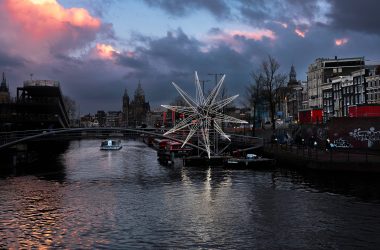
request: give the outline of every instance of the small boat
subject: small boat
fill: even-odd
[[[254,154],[247,154],[245,158],[238,158],[232,157],[234,158],[228,158],[226,162],[225,161],[225,166],[230,167],[238,168],[242,168],[263,169],[272,167],[275,165],[276,161],[273,159],[266,158],[260,157]]]
[[[122,140],[115,140],[107,139],[109,140],[105,140],[101,142],[101,144],[100,149],[103,150],[120,150],[122,148],[121,141]]]

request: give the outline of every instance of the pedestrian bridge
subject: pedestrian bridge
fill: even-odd
[[[179,131],[168,136],[162,135],[167,131],[163,129],[149,128],[138,128],[108,127],[98,127],[96,128],[76,128],[54,129],[34,130],[3,132],[0,133],[0,151],[13,146],[31,141],[44,141],[53,140],[57,141],[62,140],[71,140],[87,138],[114,138],[112,137],[132,138],[143,137],[164,138],[183,143],[188,133],[187,131]],[[231,143],[238,145],[240,149],[245,150],[258,148],[263,146],[263,138],[233,134],[230,135]],[[205,151],[202,147],[188,142],[186,145],[200,150]]]

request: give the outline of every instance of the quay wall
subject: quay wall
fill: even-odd
[[[344,171],[357,172],[380,173],[380,155],[375,152],[357,152],[346,150],[348,151],[326,151],[310,148],[298,148],[294,146],[287,146],[275,144],[273,145],[266,145],[264,148],[264,152],[265,156],[273,158],[277,160],[277,165],[281,167],[288,167],[304,169],[311,169],[329,171]]]

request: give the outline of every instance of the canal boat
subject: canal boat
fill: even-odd
[[[247,154],[246,157],[235,157],[229,158],[225,161],[225,165],[226,167],[239,168],[244,168],[261,169],[270,168],[274,166],[276,162],[274,159],[265,158],[258,156],[254,154]]]
[[[155,138],[157,139],[154,139],[152,143],[153,147],[157,150],[164,150],[166,146],[166,144],[171,140],[167,139],[161,139]]]
[[[163,149],[160,148],[157,152],[158,157],[158,161],[165,164],[169,163],[170,165],[174,160],[174,158],[180,157],[184,157],[190,155],[193,149],[187,146],[182,147],[182,144],[178,142],[169,140],[165,142],[165,145]]]
[[[117,140],[107,139],[109,140],[105,140],[101,142],[101,144],[100,149],[103,150],[120,150],[122,147],[121,140]]]

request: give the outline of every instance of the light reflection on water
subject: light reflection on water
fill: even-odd
[[[167,167],[158,164],[154,150],[137,141],[123,141],[123,148],[119,151],[99,151],[99,140],[72,141],[69,148],[60,158],[60,174],[54,173],[7,177],[0,180],[0,248],[58,247],[67,248],[103,248],[122,249],[134,247],[145,248],[248,248],[263,249],[282,248],[297,249],[354,248],[358,247],[375,248],[380,242],[377,235],[380,230],[380,200],[378,179],[366,177],[364,181],[352,176],[319,175],[282,170],[265,171],[231,170],[221,168]]]

